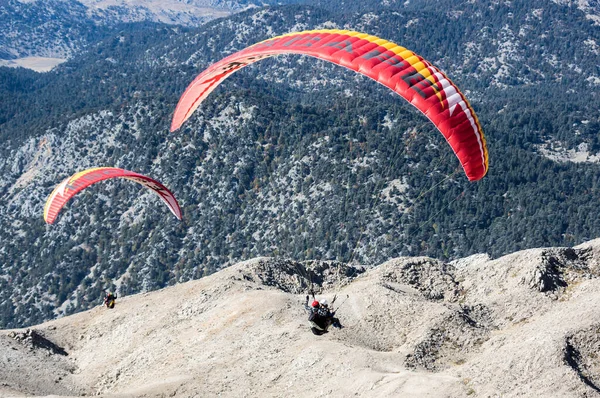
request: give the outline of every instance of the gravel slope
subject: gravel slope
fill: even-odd
[[[428,258],[398,258],[366,270],[329,262],[298,263],[288,260],[261,258],[238,264],[206,278],[157,291],[119,299],[113,311],[101,307],[34,327],[34,336],[24,330],[0,331],[0,396],[70,396],[99,395],[109,397],[215,396],[370,397],[395,396],[441,397],[488,396],[552,396],[587,397],[600,396],[600,305],[600,239],[572,249],[552,248],[527,250],[493,260],[481,254],[447,264]],[[318,298],[338,295],[339,315],[345,328],[320,337],[310,334],[302,304],[312,279]]]

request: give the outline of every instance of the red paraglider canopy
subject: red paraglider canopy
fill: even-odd
[[[58,185],[47,199],[44,211],[44,220],[49,224],[53,223],[64,205],[69,200],[79,192],[89,186],[103,180],[114,178],[125,178],[136,182],[143,185],[157,194],[169,208],[176,217],[181,220],[181,211],[178,202],[172,193],[163,185],[159,182],[149,177],[123,169],[111,167],[102,167],[89,169],[79,172],[68,178]]]
[[[403,97],[428,117],[442,133],[460,161],[469,180],[474,181],[484,177],[488,169],[488,153],[484,135],[476,115],[466,98],[452,82],[439,70],[421,57],[401,46],[377,37],[362,33],[343,30],[316,30],[288,34],[263,41],[231,55],[212,65],[195,78],[180,98],[172,120],[171,131],[177,130],[193,113],[204,99],[226,78],[234,72],[259,60],[281,54],[299,54],[308,55],[346,67],[371,78],[391,89]]]

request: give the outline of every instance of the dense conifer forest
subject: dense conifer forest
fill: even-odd
[[[194,29],[150,23],[126,25],[50,72],[42,74],[23,69],[0,68],[0,198],[0,327],[23,326],[97,305],[104,289],[117,289],[121,295],[156,289],[206,275],[235,262],[259,256],[335,260],[370,265],[398,256],[430,256],[447,261],[481,252],[496,256],[526,248],[544,246],[570,246],[600,236],[599,166],[595,157],[600,151],[599,60],[600,28],[576,8],[550,2],[513,1],[509,4],[445,3],[443,8],[385,8],[357,9],[341,14],[319,3],[253,9]],[[336,27],[368,32],[406,46],[444,70],[470,99],[486,134],[490,160],[489,174],[479,182],[469,184],[448,144],[428,120],[398,96],[369,79],[339,67],[306,57],[284,56],[264,61],[237,73],[216,90],[179,132],[167,131],[177,98],[196,74],[215,61],[250,44],[291,30]],[[86,189],[66,206],[55,225],[45,226],[41,213],[46,197],[61,180],[79,170],[96,166],[116,166],[150,175],[166,184],[179,199],[185,219],[179,223],[154,196],[127,182],[111,181]],[[568,152],[587,152],[587,162],[564,161]]]

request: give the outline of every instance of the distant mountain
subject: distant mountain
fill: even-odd
[[[398,10],[373,5],[372,10],[341,12],[315,6],[293,5],[252,9],[193,28],[154,23],[132,23],[44,75],[21,69],[0,68],[0,99],[0,128],[0,326],[9,327],[27,325],[92,307],[104,288],[117,289],[122,295],[151,290],[204,276],[242,260],[264,256],[377,264],[401,255],[427,255],[447,261],[479,252],[496,256],[530,247],[575,245],[600,235],[598,190],[600,141],[598,27],[588,14],[574,6],[542,1],[440,3],[436,9],[428,0],[419,11],[415,1]],[[371,80],[334,65],[299,56],[275,57],[245,69],[225,81],[175,135],[167,131],[178,97],[198,73],[214,61],[263,39],[292,31],[325,28],[355,29],[379,36],[406,46],[441,68],[465,92],[479,116],[490,148],[490,172],[480,183],[467,183],[450,148],[428,120],[396,95]],[[175,193],[183,207],[184,221],[178,222],[153,195],[128,182],[115,181],[89,188],[68,204],[52,227],[43,224],[42,213],[45,199],[61,180],[79,170],[96,166],[118,166],[157,178]]]
[[[83,47],[92,40],[96,39],[107,33],[105,28],[95,25],[98,21],[87,16],[87,8],[77,1],[62,1],[58,0],[23,2],[16,0],[10,0],[0,3],[0,59],[9,60],[29,56],[33,56],[57,58],[67,58],[77,49]]]
[[[105,37],[127,28],[122,24],[134,22],[157,22],[190,26],[198,26],[213,19],[226,16],[244,9],[260,6],[270,1],[234,0],[229,1],[215,0],[141,0],[135,1],[115,0],[6,0],[0,3],[0,65],[29,67],[36,70],[47,70]],[[50,67],[44,67],[40,58],[48,60]]]

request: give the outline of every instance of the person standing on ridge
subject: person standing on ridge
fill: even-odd
[[[110,292],[107,292],[104,298],[104,305],[106,305],[106,307],[111,309],[114,308],[115,303],[117,296],[117,295]]]

